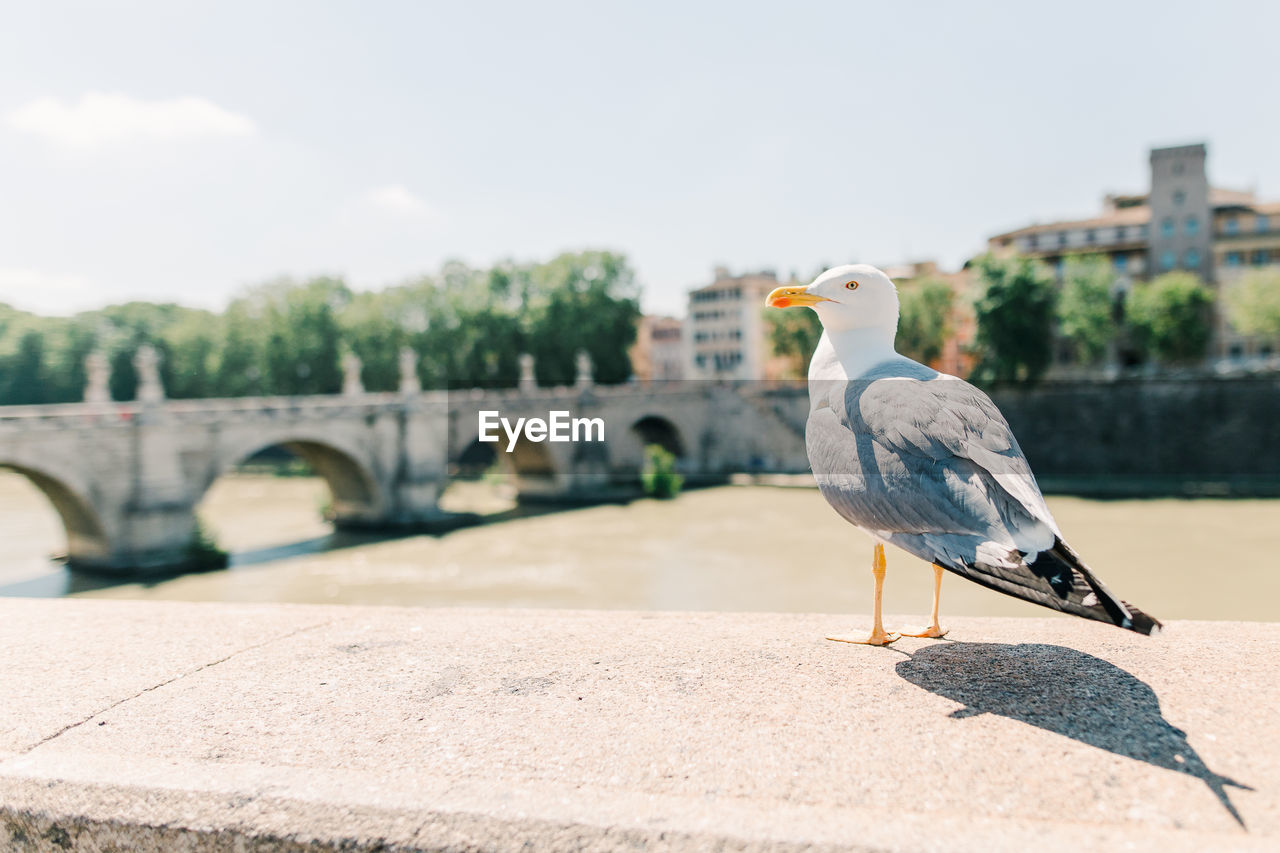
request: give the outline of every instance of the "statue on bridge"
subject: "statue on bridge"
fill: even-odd
[[[585,350],[579,350],[576,354],[576,380],[575,385],[579,388],[584,388],[591,387],[594,383],[594,366],[593,361],[589,353]]]
[[[165,392],[158,370],[160,358],[158,351],[150,344],[145,343],[139,346],[134,356],[133,362],[138,380],[136,398],[139,402],[148,403],[155,403],[162,402],[165,398]]]
[[[519,389],[523,392],[532,392],[536,390],[537,386],[534,357],[528,353],[522,353],[519,357],[519,365],[520,373],[518,385]]]
[[[92,404],[103,404],[111,402],[111,397],[109,385],[110,367],[109,361],[105,353],[100,350],[95,350],[85,357],[86,386],[84,393],[84,402]]]
[[[418,373],[418,355],[410,346],[402,347],[399,354],[400,393],[406,395],[419,394],[422,389],[421,383]]]
[[[342,358],[343,380],[342,395],[350,397],[363,395],[365,391],[362,380],[362,361],[353,351],[347,351]]]

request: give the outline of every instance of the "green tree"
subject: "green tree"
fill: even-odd
[[[1044,266],[1024,257],[1000,258],[987,254],[975,261],[983,292],[975,304],[977,327],[975,343],[979,358],[974,377],[980,381],[1036,382],[1051,364],[1051,337],[1056,299],[1052,276]]]
[[[895,346],[899,352],[924,364],[929,364],[939,358],[952,331],[952,315],[955,299],[954,291],[949,284],[938,279],[926,278],[904,284],[899,290],[900,314]]]
[[[428,352],[436,374],[446,364],[449,372],[442,377],[446,386],[511,387],[517,383],[519,372],[518,356],[526,350],[538,357],[537,374],[544,384],[565,384],[563,373],[556,369],[553,358],[567,349],[584,344],[566,339],[559,347],[535,344],[529,339],[534,335],[554,335],[566,318],[533,297],[537,265],[520,266],[505,261],[488,271],[472,269],[456,262],[443,267],[437,284],[444,297],[435,301],[434,322],[447,330],[443,340],[450,342],[452,350],[448,355],[440,353],[438,342],[435,350]],[[579,316],[579,321],[590,326],[591,317]]]
[[[1102,360],[1117,331],[1113,312],[1112,293],[1116,278],[1109,261],[1103,256],[1092,255],[1069,258],[1064,267],[1062,292],[1057,311],[1060,334],[1072,344],[1077,357],[1082,363],[1093,364]]]
[[[534,355],[538,380],[545,385],[564,385],[572,383],[576,374],[576,352],[585,350],[593,360],[596,381],[605,384],[625,382],[632,374],[628,352],[636,337],[636,328],[640,316],[639,291],[633,272],[623,255],[605,251],[566,252],[546,263],[521,268],[497,269],[490,274],[489,291],[510,306],[524,306],[520,316],[529,353]]]
[[[341,343],[338,316],[350,302],[351,292],[341,280],[322,277],[299,283],[285,279],[258,286],[236,301],[229,310],[240,310],[251,328],[256,327],[254,336],[262,343],[259,370],[262,380],[262,393],[284,395],[331,394],[341,390]]]
[[[45,376],[44,363],[45,349],[43,332],[34,326],[29,326],[18,335],[13,352],[0,361],[0,378],[3,382],[0,395],[5,404],[15,405],[34,404],[48,402],[45,393]]]
[[[86,321],[81,317],[48,321],[44,328],[45,343],[47,352],[44,362],[45,401],[52,403],[78,402],[83,399],[86,381],[85,359],[97,345],[97,334],[94,323]]]
[[[362,359],[365,388],[390,391],[399,385],[399,350],[408,345],[419,354],[418,373],[424,387],[511,386],[518,380],[518,356],[527,350],[537,357],[539,378],[547,384],[567,384],[575,379],[577,351],[586,350],[594,361],[597,382],[622,382],[630,376],[629,352],[639,316],[639,289],[626,258],[613,252],[566,253],[546,263],[501,263],[484,271],[452,260],[436,273],[375,293],[353,294],[341,279],[317,278],[300,282],[281,280],[251,288],[219,315],[171,304],[125,303],[67,318],[43,318],[0,304],[0,403],[72,401],[84,394],[84,358],[96,348],[109,356],[111,394],[120,401],[135,397],[137,380],[132,362],[140,344],[149,343],[159,350],[161,378],[170,397],[333,394],[342,387],[341,352],[348,347]]]
[[[68,318],[45,318],[0,305],[0,405],[26,403],[62,403],[82,400],[85,379],[84,358],[95,345],[95,323],[86,321],[83,316]]]
[[[77,315],[76,319],[93,328],[95,342],[107,355],[111,364],[110,387],[112,397],[117,400],[132,400],[136,395],[138,379],[132,362],[138,348],[145,342],[155,347],[160,357],[159,367],[161,380],[166,389],[173,387],[173,372],[174,363],[169,342],[165,338],[165,332],[191,313],[204,313],[172,303],[154,303],[135,301]]]
[[[215,358],[221,342],[219,317],[207,311],[192,310],[184,312],[171,324],[161,331],[161,339],[168,354],[167,376],[165,388],[167,396],[174,398],[196,398],[213,396],[216,392]]]
[[[518,378],[518,356],[525,348],[522,324],[529,321],[511,287],[507,273],[474,269],[456,260],[445,264],[437,276],[423,278],[395,291],[384,292],[383,296],[396,300],[396,312],[406,341],[419,355],[419,378],[426,388],[507,387],[514,386]]]
[[[1235,285],[1228,288],[1225,297],[1229,321],[1240,334],[1271,339],[1280,338],[1280,271],[1272,267],[1249,271]]]
[[[1164,274],[1151,281],[1136,286],[1129,295],[1126,304],[1126,321],[1130,328],[1132,338],[1140,350],[1149,357],[1168,363],[1190,362],[1203,357],[1211,334],[1211,310],[1213,294],[1193,273],[1178,271]]]
[[[236,302],[231,305],[222,317],[221,334],[212,372],[211,395],[222,397],[256,396],[262,393],[264,374],[262,367],[262,348],[259,338],[260,324],[256,322],[243,302]]]
[[[339,317],[342,341],[362,360],[362,382],[368,391],[393,391],[399,387],[399,350],[409,342],[410,331],[407,327],[405,317],[412,308],[406,301],[407,288],[402,287],[380,292],[367,292],[355,294],[351,302]],[[423,319],[416,331],[425,332],[426,306],[415,306]]]

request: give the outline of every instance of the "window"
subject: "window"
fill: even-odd
[[[1171,237],[1174,235],[1175,227],[1174,219],[1166,217],[1161,223],[1161,235],[1164,237]]]
[[[1088,244],[1092,244],[1096,242],[1096,233],[1094,229],[1087,229],[1085,232],[1085,242]]]
[[[1270,258],[1270,254],[1268,250],[1263,249],[1259,250],[1255,250],[1252,254],[1252,263],[1257,266],[1263,266],[1269,263]]]
[[[1195,269],[1199,267],[1200,261],[1200,252],[1193,248],[1186,251],[1184,255],[1184,267],[1188,269]]]
[[[1066,232],[1060,232],[1058,235],[1058,247],[1065,247],[1067,243],[1068,236]]]
[[[1027,245],[1029,249],[1033,250],[1037,248],[1037,235],[1033,234],[1028,237]]]
[[[1225,262],[1229,266],[1240,266],[1242,263],[1242,256],[1240,252],[1236,251],[1232,251],[1227,253],[1226,254]]]
[[[1173,201],[1175,205],[1181,206],[1185,202],[1186,194],[1183,190],[1179,189],[1173,193]]]
[[[1168,270],[1174,267],[1176,260],[1174,253],[1167,250],[1162,252],[1160,258],[1160,264],[1162,269]]]
[[[1122,273],[1126,271],[1128,267],[1128,255],[1119,254],[1114,257],[1114,267],[1117,272]]]
[[[1185,220],[1185,233],[1189,236],[1193,236],[1199,233],[1199,222],[1197,216],[1188,216]]]
[[[1115,238],[1117,242],[1124,242],[1127,237],[1127,229],[1123,226],[1118,226],[1116,229],[1116,234]]]
[[[1225,234],[1234,235],[1239,233],[1239,225],[1238,220],[1234,217],[1230,217],[1225,220],[1223,229]]]
[[[1266,233],[1270,227],[1268,215],[1258,214],[1255,219],[1255,229],[1257,233]]]

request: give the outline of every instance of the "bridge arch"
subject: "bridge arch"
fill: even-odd
[[[652,444],[659,445],[679,459],[686,455],[686,445],[679,429],[673,421],[661,415],[649,414],[636,420],[630,427],[630,434],[639,441],[642,448]]]
[[[658,445],[676,457],[678,467],[688,466],[690,459],[690,446],[686,438],[688,433],[676,419],[653,411],[646,407],[631,411],[621,423],[627,425],[618,430],[612,438],[609,462],[610,477],[615,483],[633,485],[639,481],[645,460],[645,449],[650,445]]]
[[[376,523],[382,519],[384,501],[375,472],[359,451],[333,439],[288,434],[283,436],[270,438],[257,437],[241,442],[223,453],[200,490],[197,500],[207,493],[217,479],[252,457],[270,448],[280,447],[304,461],[316,475],[324,480],[330,492],[333,520],[340,526]]]
[[[504,435],[498,442],[480,442],[478,433],[461,446],[462,450],[449,461],[456,474],[476,476],[478,465],[484,464],[486,469],[496,462],[502,475],[515,485],[517,492],[523,497],[540,497],[553,496],[562,490],[565,460],[559,458],[548,442],[531,442],[521,433],[511,451],[507,450],[507,439]]]
[[[499,461],[498,457],[497,444],[489,442],[481,442],[477,437],[464,447],[455,460],[451,460],[454,476],[464,479],[475,479],[483,475]]]
[[[557,472],[554,459],[547,442],[533,442],[521,436],[517,441],[512,451],[505,455],[516,475],[522,479],[554,479]]]
[[[70,484],[69,480],[52,473],[45,468],[11,461],[0,461],[0,469],[12,471],[23,476],[39,489],[49,501],[60,518],[65,532],[68,560],[72,563],[90,564],[105,561],[111,557],[111,542],[105,527],[88,496]]]

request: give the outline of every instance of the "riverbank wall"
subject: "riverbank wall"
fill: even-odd
[[[1280,374],[1261,377],[1120,379],[1111,381],[1051,381],[1029,388],[997,387],[990,392],[1012,427],[1046,491],[1081,491],[1101,494],[1280,495]]]
[[[1280,842],[1280,699],[1280,624],[1172,622],[1158,639],[1076,619],[956,618],[946,642],[905,638],[885,649],[824,641],[823,636],[866,620],[832,615],[444,609],[0,599],[0,696],[0,848],[19,851],[182,849],[196,851],[637,850],[1274,850]]]

